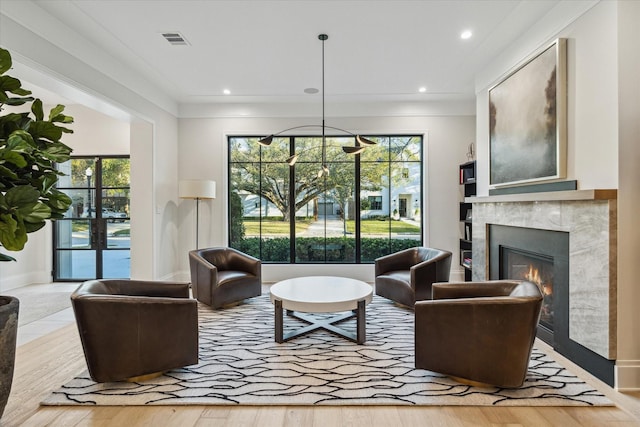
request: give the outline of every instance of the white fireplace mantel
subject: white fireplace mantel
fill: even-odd
[[[464,199],[468,203],[473,203],[472,255],[473,259],[472,280],[489,280],[488,225],[492,224],[569,232],[569,262],[570,266],[569,283],[570,304],[569,311],[569,328],[570,338],[609,360],[616,358],[617,344],[617,190],[604,189],[580,190],[471,197]]]
[[[516,202],[534,202],[557,201],[570,201],[593,200],[610,200],[617,199],[617,190],[613,189],[587,189],[585,190],[555,191],[553,192],[527,193],[469,197],[464,200],[468,203],[493,203]]]

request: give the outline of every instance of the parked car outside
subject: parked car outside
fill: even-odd
[[[118,212],[108,208],[103,208],[102,211],[102,217],[111,219],[111,223],[116,221],[120,222],[124,222],[125,221],[127,217],[126,213],[122,212]]]
[[[117,212],[110,208],[102,208],[102,218],[107,219],[111,222],[123,222],[127,219],[127,214],[123,212]],[[95,217],[95,210],[90,207],[88,216]]]

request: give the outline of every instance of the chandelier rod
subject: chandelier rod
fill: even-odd
[[[318,39],[322,41],[322,54],[321,58],[322,62],[321,78],[322,102],[322,124],[321,122],[322,136],[321,157],[322,167],[318,174],[318,178],[329,174],[329,170],[327,166],[327,158],[326,130],[327,128],[344,132],[355,137],[355,146],[342,146],[343,151],[348,154],[360,154],[368,146],[377,144],[374,141],[357,134],[336,127],[326,126],[325,107],[325,42],[328,38],[328,34],[319,34]],[[301,126],[296,126],[258,139],[258,144],[265,146],[269,146],[272,142],[274,137],[288,131],[301,128],[314,127],[313,125],[305,125]],[[285,161],[292,167],[297,160],[299,154],[294,154]]]
[[[325,169],[326,167],[326,145],[325,122],[325,42],[328,38],[328,34],[321,34],[317,37],[322,41],[322,168]]]

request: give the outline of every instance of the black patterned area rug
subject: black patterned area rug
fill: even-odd
[[[414,367],[413,312],[376,296],[366,310],[367,338],[365,345],[359,345],[320,330],[281,344],[274,342],[274,309],[267,294],[231,308],[215,311],[204,305],[199,304],[200,364],[170,371],[152,380],[134,383],[95,383],[84,373],[51,394],[42,404],[47,405],[367,405],[574,406],[613,405],[610,400],[537,349],[533,351],[526,383],[519,389],[483,388],[460,384],[445,376]],[[298,328],[302,323],[285,315],[285,330]],[[342,323],[345,329],[355,329],[355,319]]]

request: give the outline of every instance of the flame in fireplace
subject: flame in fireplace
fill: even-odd
[[[529,265],[529,270],[524,279],[536,284],[537,284],[544,294],[545,295],[551,295],[553,291],[551,283],[544,283],[540,275],[539,270],[533,267],[533,265]]]
[[[539,286],[541,286],[541,280],[542,282],[538,269],[533,268],[533,265],[529,265],[529,270],[527,274],[525,275],[525,279],[534,283],[538,285]]]

